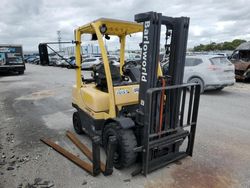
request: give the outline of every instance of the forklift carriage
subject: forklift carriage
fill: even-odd
[[[102,18],[79,28],[75,30],[76,58],[76,85],[73,86],[72,97],[72,105],[78,110],[73,115],[73,123],[75,130],[78,134],[87,133],[91,138],[97,135],[101,136],[102,140],[102,145],[108,154],[108,142],[110,137],[115,136],[117,140],[117,146],[113,158],[114,166],[119,169],[130,166],[137,161],[140,163],[140,168],[131,174],[134,175],[141,173],[145,175],[154,170],[187,156],[192,156],[195,136],[199,103],[200,91],[200,86],[196,84],[182,84],[189,23],[189,18],[185,17],[176,18],[164,16],[154,11],[135,15],[135,21],[139,23],[110,19]],[[81,46],[81,34],[92,34],[92,38],[98,40],[103,62],[92,68],[82,69]],[[141,61],[138,65],[133,62],[125,62],[124,56],[126,36],[139,32],[143,32],[141,47],[142,48]],[[120,69],[116,67],[109,61],[105,47],[103,37],[109,38],[109,35],[119,37],[120,41]],[[165,55],[168,60],[168,71],[167,75],[162,75],[161,66],[159,60],[160,36],[162,27],[166,27]],[[85,78],[82,70],[93,71],[92,78]]]

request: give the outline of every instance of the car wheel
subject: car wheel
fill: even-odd
[[[224,87],[220,87],[215,89],[218,91],[220,91],[224,89]]]
[[[247,69],[246,73],[245,71],[246,77],[244,81],[245,82],[250,82],[250,68],[248,69]]]
[[[195,78],[191,78],[188,82],[189,83],[196,83],[200,85],[200,93],[203,93],[204,91],[204,84],[203,80],[197,77],[193,77]]]

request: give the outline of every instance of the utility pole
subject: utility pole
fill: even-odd
[[[57,31],[58,41],[58,46],[59,44],[58,48],[59,46],[59,51],[62,51],[61,42],[61,31],[59,30]]]

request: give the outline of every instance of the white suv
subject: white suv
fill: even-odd
[[[81,67],[83,68],[81,69],[88,68],[92,68],[93,66],[98,64],[102,62],[102,58],[100,57],[91,57],[83,59]],[[117,59],[117,58],[112,56],[108,56],[109,61],[113,63],[112,64],[118,67],[120,66],[120,64]]]
[[[201,92],[204,92],[204,90],[213,89],[218,89],[220,90],[227,86],[233,85],[235,82],[235,75],[234,70],[235,70],[234,66],[226,57],[218,55],[195,55],[189,56],[189,54],[186,58],[184,73],[183,83],[199,83],[201,86]]]

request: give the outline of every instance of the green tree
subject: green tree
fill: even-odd
[[[232,41],[232,46],[233,44],[234,48],[236,48],[242,43],[246,42],[246,40],[236,39]]]
[[[241,43],[246,42],[246,40],[238,39],[236,39],[230,42],[226,41],[222,43],[217,43],[213,42],[209,44],[201,44],[197,46],[194,46],[193,51],[208,51],[225,50],[233,50],[238,47]]]
[[[199,45],[194,47],[194,51],[204,51],[204,45],[202,44]]]
[[[235,48],[231,42],[224,42],[223,45],[222,49],[225,50],[234,50]]]

